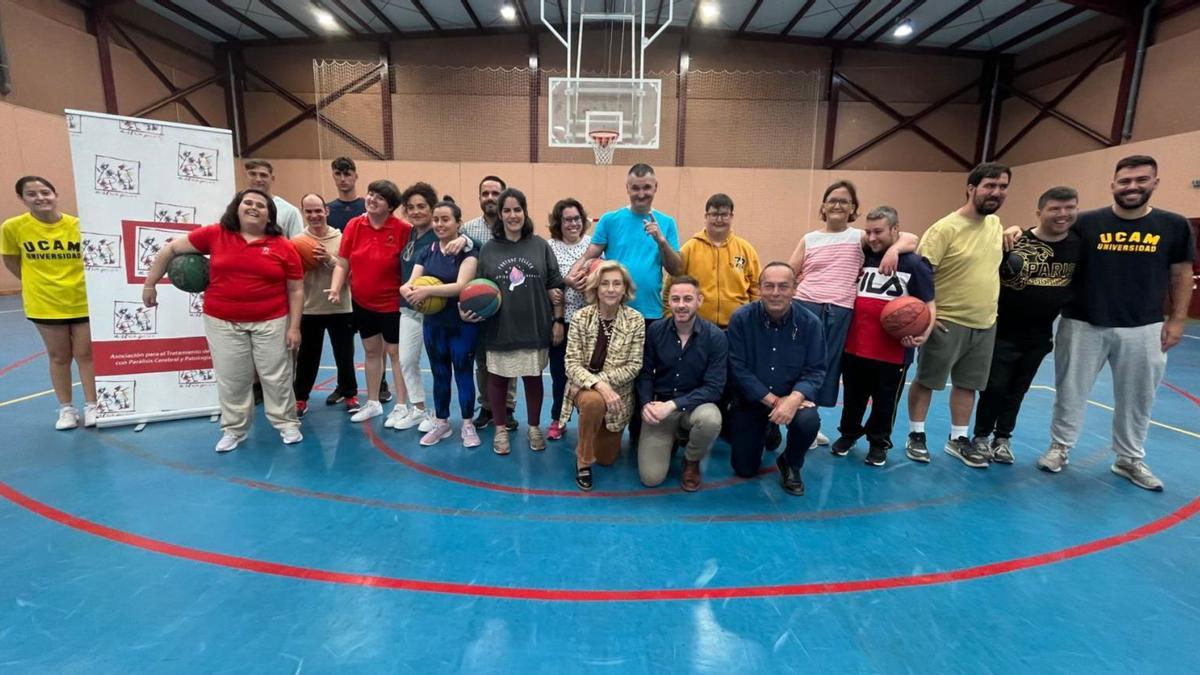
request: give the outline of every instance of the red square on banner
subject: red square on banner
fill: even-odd
[[[154,258],[165,244],[177,237],[200,226],[193,223],[168,223],[147,221],[123,220],[122,226],[126,265],[127,280],[129,284],[143,285]],[[170,280],[164,275],[163,280]]]
[[[206,337],[183,337],[130,340],[93,341],[93,352],[95,371],[98,376],[108,376],[158,372],[169,372],[212,368],[212,362]]]

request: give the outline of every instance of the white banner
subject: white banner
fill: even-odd
[[[80,111],[66,110],[82,238],[101,426],[217,414],[217,391],[202,320],[202,294],[190,294],[177,289],[165,280],[159,286],[159,306],[149,309],[142,304],[142,287],[151,261],[165,243],[199,225],[217,222],[236,191],[231,131]]]

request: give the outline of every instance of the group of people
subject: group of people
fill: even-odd
[[[834,456],[847,456],[865,436],[867,465],[884,466],[909,365],[920,350],[908,401],[910,427],[904,454],[915,462],[930,462],[925,422],[933,391],[951,384],[951,421],[944,450],[972,468],[1014,462],[1011,440],[1021,403],[1043,358],[1054,348],[1057,388],[1049,449],[1036,462],[1044,471],[1060,472],[1079,437],[1086,397],[1105,362],[1114,375],[1113,471],[1145,489],[1163,489],[1143,460],[1149,414],[1169,350],[1181,337],[1192,287],[1193,234],[1186,218],[1148,206],[1158,180],[1155,160],[1135,155],[1118,162],[1112,184],[1114,205],[1079,214],[1076,190],[1056,186],[1040,196],[1035,227],[1003,229],[998,215],[1013,175],[1009,167],[983,163],[967,176],[965,203],[918,236],[901,231],[898,211],[884,204],[863,212],[854,183],[839,179],[824,191],[818,211],[823,226],[804,235],[789,260],[761,263],[754,247],[733,232],[734,202],[718,193],[705,203],[704,227],[680,247],[676,220],[652,207],[658,186],[653,167],[636,163],[625,178],[629,204],[599,217],[594,230],[582,203],[570,197],[556,202],[548,218],[549,241],[536,234],[525,193],[493,175],[479,181],[480,217],[464,223],[456,200],[420,181],[401,191],[391,180],[373,180],[359,197],[356,165],[346,157],[332,161],[337,199],[306,193],[297,208],[271,192],[274,169],[262,159],[245,162],[249,186],[232,199],[219,223],[198,228],[163,248],[145,278],[144,303],[157,304],[156,286],[175,255],[201,252],[212,261],[203,309],[223,417],[217,452],[233,451],[246,437],[259,391],[267,418],[288,444],[299,442],[327,333],[338,373],[326,405],[344,404],[356,424],[382,416],[387,429],[419,429],[421,445],[432,446],[456,434],[451,422],[452,390],[457,390],[460,441],[467,449],[481,445],[479,431],[491,426],[494,453],[511,453],[517,380],[524,392],[528,447],[535,452],[562,438],[576,412],[576,484],[592,490],[595,467],[614,464],[627,428],[643,484],[663,484],[682,445],[681,484],[689,492],[702,486],[701,464],[719,437],[727,438],[734,473],[747,478],[761,472],[764,453],[783,447],[775,462],[786,493],[804,495],[802,469],[808,450],[828,443]],[[79,414],[71,404],[70,361],[79,363],[87,403],[83,423],[93,424],[96,412],[81,261],[42,255],[61,248],[78,251],[78,219],[59,213],[54,187],[32,175],[16,185],[30,213],[4,222],[2,250],[6,266],[23,279],[26,311],[47,343],[62,429],[78,426]],[[925,302],[931,319],[922,334],[896,339],[880,319],[889,302],[903,295]],[[458,295],[477,277],[499,287],[499,309],[486,319],[458,305]],[[821,433],[820,408],[838,404],[844,402],[834,442]],[[354,370],[355,332],[365,351],[366,395],[361,396]],[[422,350],[433,373],[433,411],[426,407],[420,368]],[[315,268],[306,270],[290,237],[312,238]],[[542,431],[543,373],[549,364],[552,382],[550,422]],[[438,312],[418,312],[431,297],[443,300]]]

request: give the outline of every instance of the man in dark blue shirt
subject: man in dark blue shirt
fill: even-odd
[[[697,279],[685,275],[672,278],[668,287],[668,304],[671,314],[652,323],[646,332],[643,366],[637,380],[638,400],[643,401],[640,413],[643,423],[637,452],[640,478],[646,486],[653,487],[662,483],[668,473],[678,430],[687,431],[687,438],[681,484],[683,490],[693,492],[701,485],[700,462],[706,457],[721,429],[722,417],[718,404],[726,381],[728,350],[726,336],[716,325],[701,318],[697,314],[703,299]]]
[[[768,423],[784,425],[788,428],[785,450],[777,460],[783,490],[794,496],[804,495],[804,484],[800,474],[807,451],[816,437],[821,422],[813,400],[826,373],[824,340],[821,322],[792,297],[796,286],[795,274],[787,263],[776,261],[765,265],[759,277],[760,300],[743,306],[734,312],[728,328],[730,374],[734,398],[729,414],[729,426],[732,430],[731,461],[736,475],[753,478],[760,469]]]
[[[338,197],[327,204],[329,211],[327,219],[328,224],[338,230],[343,231],[349,220],[365,213],[365,199],[357,195],[356,190],[357,176],[356,165],[353,160],[347,157],[338,157],[331,162],[334,182],[338,191]]]

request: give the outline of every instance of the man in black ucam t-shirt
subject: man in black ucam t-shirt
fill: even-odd
[[[973,442],[980,454],[1000,463],[1013,464],[1011,440],[1022,401],[1044,358],[1052,349],[1053,324],[1062,309],[1073,297],[1072,281],[1080,256],[1081,238],[1072,229],[1078,214],[1078,193],[1070,187],[1054,187],[1042,194],[1038,201],[1037,215],[1039,224],[1023,233],[1003,260],[1000,270],[1001,281],[995,342],[987,388],[982,392],[976,409]]]
[[[1166,368],[1166,352],[1181,340],[1192,291],[1192,262],[1196,248],[1190,224],[1183,216],[1148,206],[1158,182],[1156,161],[1149,156],[1131,156],[1118,161],[1111,187],[1115,205],[1080,214],[1074,229],[1082,239],[1082,257],[1075,276],[1076,296],[1066,308],[1055,339],[1056,392],[1049,448],[1038,461],[1039,469],[1060,472],[1081,434],[1087,397],[1104,363],[1108,364],[1113,376],[1114,399],[1112,447],[1117,455],[1112,472],[1147,490],[1163,490],[1163,484],[1144,463],[1144,450],[1155,393]],[[1170,314],[1164,322],[1162,309],[1168,296],[1171,302]]]

